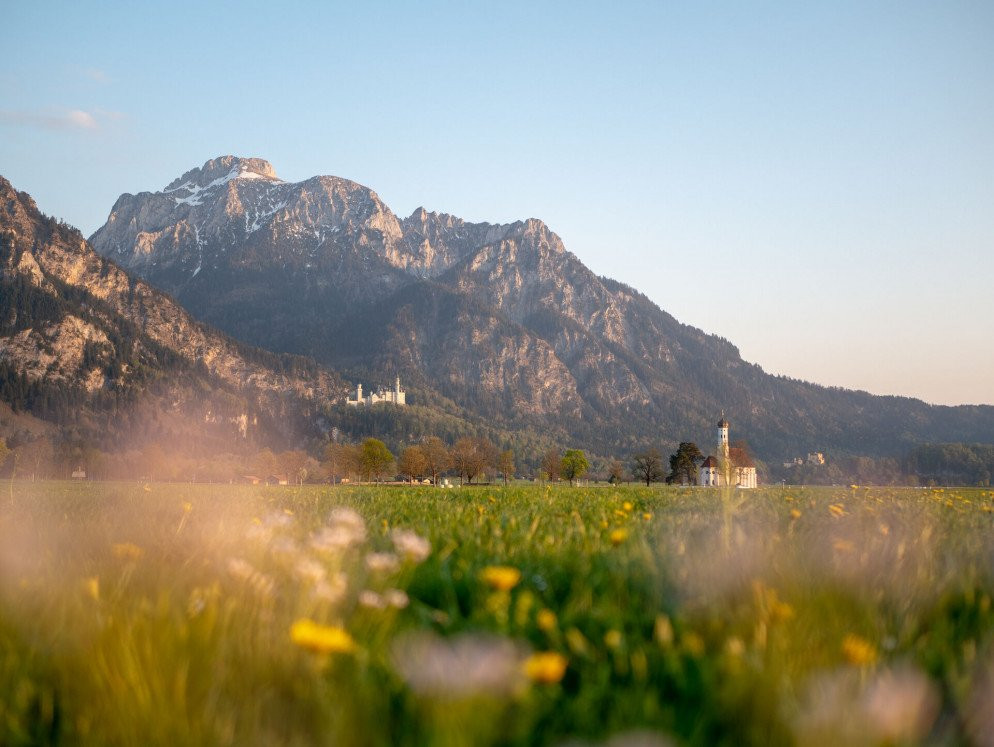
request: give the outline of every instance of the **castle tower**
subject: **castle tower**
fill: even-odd
[[[400,389],[400,380],[398,375],[395,380],[395,401],[399,401]]]
[[[356,399],[357,397],[357,402],[361,403],[363,399],[362,386],[360,382],[357,386],[357,392]]]

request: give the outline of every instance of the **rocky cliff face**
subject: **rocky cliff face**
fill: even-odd
[[[918,402],[832,390],[772,376],[745,362],[729,342],[681,324],[632,288],[592,274],[542,221],[533,219],[504,225],[470,222],[420,208],[400,221],[372,190],[347,180],[324,176],[293,184],[280,181],[266,161],[225,156],[185,173],[160,192],[123,195],[91,241],[96,249],[174,295],[197,316],[246,341],[276,350],[308,354],[332,365],[405,378],[511,427],[527,423],[607,452],[692,438],[710,443],[712,421],[722,408],[763,457],[830,449],[876,454],[896,453],[917,440],[994,439],[994,408],[932,408]]]
[[[170,387],[172,381],[200,391],[181,395],[201,402],[185,402],[216,418],[218,408],[233,409],[233,418],[249,407],[268,417],[285,436],[315,431],[317,410],[331,399],[342,396],[345,387],[337,376],[315,365],[254,350],[202,325],[162,292],[129,276],[114,263],[96,253],[76,231],[42,215],[28,195],[18,192],[0,176],[0,279],[4,293],[0,323],[0,362],[18,374],[34,392],[47,391],[46,400],[68,395],[83,410],[92,398],[150,397],[151,382],[157,382],[155,396],[173,400],[165,409],[178,407],[179,387]],[[220,165],[200,178],[213,181]]]

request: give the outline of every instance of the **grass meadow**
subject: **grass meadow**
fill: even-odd
[[[994,744],[994,491],[976,489],[767,488],[751,491],[657,487],[492,486],[442,490],[425,487],[262,487],[165,484],[12,482],[0,489],[0,744],[238,744],[431,745],[548,744],[672,745],[685,744]]]

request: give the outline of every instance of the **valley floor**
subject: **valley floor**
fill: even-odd
[[[990,538],[994,522],[994,491],[961,489],[763,488],[756,490],[518,486],[440,490],[427,487],[265,487],[113,483],[5,482],[0,485],[0,743],[448,745],[597,743],[626,744],[899,744],[980,742],[994,732],[994,584]]]

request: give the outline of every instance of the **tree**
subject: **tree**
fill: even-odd
[[[402,475],[406,476],[412,481],[417,478],[419,479],[427,470],[427,459],[422,448],[416,445],[413,445],[406,448],[402,453],[398,462],[398,470]]]
[[[549,449],[544,454],[541,461],[541,470],[549,481],[556,481],[560,480],[561,460],[560,452],[556,449]]]
[[[379,479],[387,474],[394,460],[394,456],[382,441],[374,438],[366,438],[360,448],[360,472],[364,479]]]
[[[652,482],[660,481],[664,476],[662,457],[660,453],[657,449],[649,449],[648,451],[637,454],[633,457],[632,472],[634,478],[640,481],[644,481],[648,487]]]
[[[509,450],[505,450],[499,455],[496,467],[498,473],[502,475],[505,486],[508,480],[508,476],[513,474],[515,470],[514,458],[513,451]]]
[[[270,448],[264,448],[255,455],[252,466],[258,477],[265,481],[270,476],[275,474],[278,468],[277,458]]]
[[[569,449],[565,453],[560,462],[560,472],[561,476],[569,480],[571,487],[575,480],[583,476],[589,468],[589,464],[582,450],[574,449]]]
[[[325,448],[323,455],[324,459],[321,465],[325,472],[334,485],[337,481],[337,477],[346,475],[349,471],[351,461],[349,451],[353,448],[348,444],[342,444],[335,442],[329,442]]]
[[[462,480],[469,483],[487,467],[493,465],[496,460],[496,448],[487,438],[480,438],[462,437],[454,444],[451,451],[452,463]]]
[[[676,453],[672,454],[669,459],[670,472],[665,481],[670,484],[676,483],[694,485],[698,483],[698,476],[699,464],[704,461],[704,457],[695,442],[681,442]]]
[[[438,485],[438,475],[448,469],[452,463],[451,456],[449,450],[443,441],[438,436],[432,436],[424,440],[422,447],[422,451],[426,461],[425,472],[431,474],[433,484]]]
[[[307,465],[310,458],[307,453],[301,450],[288,451],[283,452],[276,457],[276,461],[278,468],[282,471],[289,482],[294,482],[301,484],[307,476]]]
[[[624,466],[618,459],[612,459],[608,468],[608,482],[612,484],[618,484],[624,480]]]

